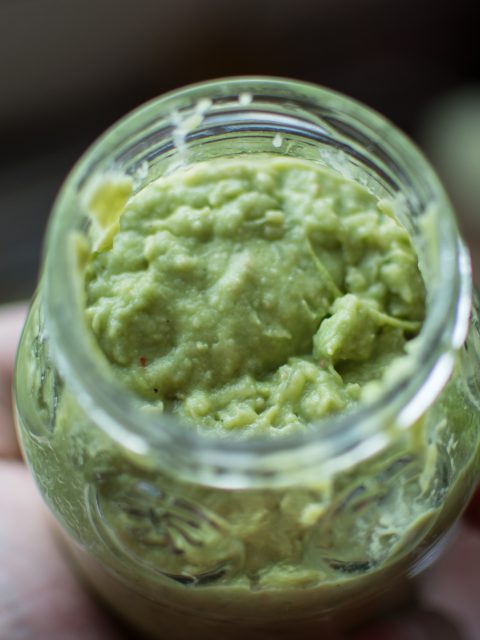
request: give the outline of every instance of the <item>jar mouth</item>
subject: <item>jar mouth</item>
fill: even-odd
[[[45,261],[45,302],[46,326],[56,363],[81,405],[96,425],[129,450],[183,466],[189,473],[209,481],[207,468],[228,477],[228,486],[243,486],[245,472],[256,474],[260,482],[269,480],[278,468],[308,470],[314,463],[332,467],[344,457],[364,459],[384,447],[389,437],[385,425],[404,429],[414,422],[434,400],[452,373],[455,351],[463,344],[468,327],[471,291],[469,258],[459,238],[452,209],[439,181],[426,160],[411,141],[379,114],[347,97],[316,85],[279,78],[239,77],[196,84],[155,99],[123,118],[94,143],[70,173],[55,203],[46,241],[52,248]],[[383,392],[371,402],[358,405],[353,411],[322,419],[320,427],[293,435],[242,439],[219,437],[190,430],[169,414],[159,419],[139,412],[138,399],[118,383],[100,362],[93,338],[86,328],[72,248],[73,238],[82,232],[85,222],[81,206],[81,193],[91,175],[118,168],[137,179],[146,165],[153,167],[151,180],[186,154],[188,162],[200,160],[200,149],[222,135],[227,156],[232,148],[261,153],[261,140],[280,131],[301,145],[302,156],[312,159],[397,199],[414,220],[401,220],[412,235],[427,290],[427,309],[423,327],[393,380],[385,381]],[[172,114],[189,113],[202,103],[208,114],[201,126],[185,131],[181,150],[173,135]],[[295,146],[288,155],[296,155]]]

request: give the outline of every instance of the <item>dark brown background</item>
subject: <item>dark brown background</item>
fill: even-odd
[[[475,89],[480,78],[478,35],[473,2],[462,0],[447,3],[440,0],[243,0],[23,0],[0,0],[0,302],[30,295],[34,286],[43,231],[56,191],[78,155],[113,121],[145,100],[186,83],[234,74],[271,74],[309,80],[340,90],[379,110],[423,145],[425,124],[437,102],[467,85]]]

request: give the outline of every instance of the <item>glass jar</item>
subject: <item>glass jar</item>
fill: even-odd
[[[18,429],[26,460],[78,566],[105,601],[131,623],[154,638],[234,638],[298,637],[302,631],[346,628],[395,603],[409,588],[410,580],[436,557],[477,482],[479,469],[478,319],[471,309],[470,266],[449,203],[430,166],[412,144],[386,120],[352,100],[316,86],[273,78],[241,78],[209,82],[173,92],[140,108],[112,128],[90,148],[70,174],[56,202],[49,227],[43,269],[19,347],[15,384]],[[381,393],[351,413],[326,419],[321,427],[283,438],[228,441],[188,430],[171,416],[146,412],[139,399],[120,386],[103,359],[84,319],[80,270],[89,222],[83,202],[91,181],[115,171],[132,177],[135,192],[174,167],[214,158],[267,152],[305,159],[331,168],[393,202],[399,219],[411,235],[427,289],[427,311],[422,330],[393,374],[384,380]]]

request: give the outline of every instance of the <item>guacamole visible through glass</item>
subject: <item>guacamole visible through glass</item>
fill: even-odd
[[[89,217],[88,243],[73,233],[87,325],[99,348],[99,370],[105,363],[139,402],[131,403],[136,419],[149,413],[149,424],[163,429],[164,413],[178,417],[177,426],[219,438],[279,438],[311,429],[320,434],[327,416],[353,410],[389,385],[425,318],[425,288],[409,235],[394,214],[392,202],[380,200],[360,184],[312,162],[278,155],[253,155],[216,159],[173,170],[136,191],[131,177],[107,173],[87,187],[82,200]],[[478,412],[470,400],[462,371],[463,355],[457,353],[454,373],[441,393],[408,428],[396,427],[383,414],[378,416],[379,434],[386,444],[370,449],[370,441],[358,457],[348,450],[336,467],[308,461],[298,476],[291,470],[305,450],[284,450],[273,482],[271,476],[253,477],[248,466],[238,485],[216,467],[201,477],[210,460],[202,460],[190,476],[166,446],[161,452],[146,442],[147,453],[140,454],[102,428],[90,408],[80,403],[74,389],[38,361],[47,348],[39,297],[29,317],[22,354],[29,395],[36,403],[31,412],[50,428],[23,438],[28,460],[54,514],[76,542],[70,546],[85,574],[111,606],[153,637],[244,637],[246,629],[254,637],[298,637],[299,630],[323,623],[328,615],[347,625],[368,615],[429,558],[459,512],[476,477],[478,461]]]

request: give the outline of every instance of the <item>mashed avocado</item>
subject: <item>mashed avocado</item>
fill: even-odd
[[[362,397],[362,390],[369,381],[381,378],[386,367],[404,351],[405,341],[417,333],[424,315],[424,286],[407,232],[393,216],[390,208],[358,184],[303,160],[277,156],[227,159],[200,163],[159,178],[133,196],[127,178],[107,181],[92,191],[87,203],[92,220],[93,251],[85,273],[87,318],[102,350],[124,383],[136,394],[192,424],[212,430],[240,429],[256,433],[292,432],[335,412],[347,410]]]
[[[360,185],[313,163],[281,156],[246,156],[200,163],[160,177],[137,192],[129,176],[107,175],[86,190],[84,202],[89,218],[89,245],[79,262],[87,325],[100,349],[98,356],[142,402],[134,410],[158,413],[173,413],[191,429],[221,437],[279,437],[308,429],[322,429],[322,417],[349,410],[381,387],[405,353],[406,341],[418,332],[424,316],[425,290],[408,234],[393,214],[390,203],[380,201]],[[333,471],[306,465],[309,475],[291,477],[286,451],[277,471],[283,482],[245,483],[232,490],[220,481],[194,480],[152,449],[143,457],[96,425],[95,410],[86,410],[52,364],[40,295],[34,302],[24,333],[17,368],[17,395],[24,450],[47,503],[76,543],[69,543],[83,571],[110,605],[154,638],[257,638],[317,635],[327,618],[346,626],[391,602],[398,588],[432,556],[436,546],[458,514],[478,474],[478,412],[463,374],[469,370],[466,349],[456,354],[456,370],[447,386],[421,417],[406,429],[385,424],[385,444],[351,460]],[[479,362],[473,345],[469,352],[474,368]],[[84,244],[72,233],[72,247]]]

